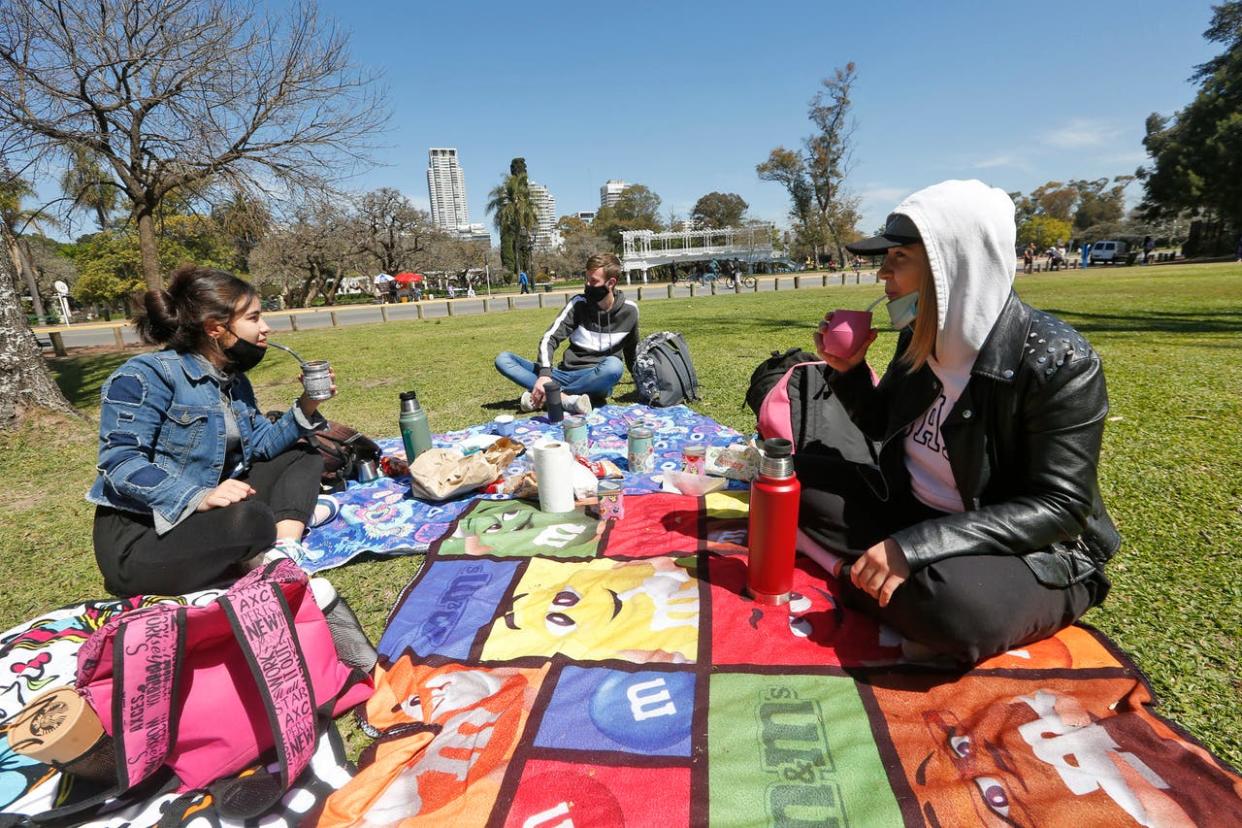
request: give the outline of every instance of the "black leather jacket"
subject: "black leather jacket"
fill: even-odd
[[[1120,536],[1103,505],[1097,482],[1097,466],[1108,400],[1100,359],[1080,334],[1052,315],[1030,308],[1012,292],[975,362],[969,382],[940,427],[965,511],[917,523],[892,535],[914,570],[950,556],[981,554],[1020,554],[1043,584],[1060,587],[1102,574],[1104,564],[1120,546]],[[885,481],[909,480],[904,464],[904,434],[911,423],[922,417],[940,391],[940,383],[928,365],[911,374],[897,361],[912,337],[908,328],[899,338],[896,356],[878,385],[873,386],[866,365],[831,379],[832,388],[858,427],[879,445],[879,462]]]

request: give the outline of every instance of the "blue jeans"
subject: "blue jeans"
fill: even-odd
[[[608,356],[591,368],[574,370],[552,369],[551,378],[559,384],[565,394],[587,394],[593,397],[607,397],[621,377],[624,369],[622,361],[616,357]],[[495,366],[501,374],[526,390],[531,390],[538,378],[537,367],[533,362],[510,352],[502,352],[495,358]]]

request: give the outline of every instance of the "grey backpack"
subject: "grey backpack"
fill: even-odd
[[[691,359],[689,349],[683,337],[677,333],[664,331],[651,334],[642,340],[637,347],[633,374],[639,399],[644,404],[655,407],[667,407],[686,401],[699,400],[699,384]]]

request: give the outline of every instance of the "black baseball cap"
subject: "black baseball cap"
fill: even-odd
[[[893,213],[888,216],[884,230],[881,234],[845,245],[846,250],[856,254],[874,254],[881,253],[893,247],[917,243],[922,241],[919,231],[912,220],[903,214]]]

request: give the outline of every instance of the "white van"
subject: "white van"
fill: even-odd
[[[1103,263],[1116,263],[1124,261],[1127,248],[1127,244],[1122,241],[1108,240],[1104,241],[1098,241],[1093,244],[1089,254],[1090,264]]]

